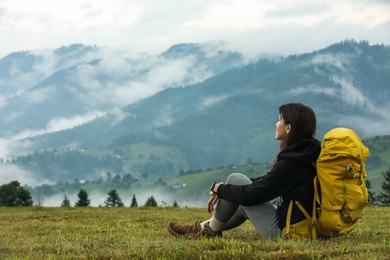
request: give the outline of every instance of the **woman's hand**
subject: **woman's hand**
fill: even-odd
[[[212,192],[210,192],[210,197],[206,205],[207,210],[210,214],[213,210],[213,206],[217,203],[218,199],[218,195]]]
[[[210,191],[210,197],[206,205],[207,210],[210,214],[213,210],[213,206],[217,203],[218,199],[219,199],[217,194],[218,188],[221,184],[224,184],[221,182],[217,183],[215,183],[215,184],[212,191]]]

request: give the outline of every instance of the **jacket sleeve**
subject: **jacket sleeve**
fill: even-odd
[[[220,199],[222,199],[240,204],[241,205],[249,206],[258,204],[269,201],[278,197],[283,193],[288,186],[292,177],[292,174],[289,174],[290,164],[288,160],[281,160],[276,162],[270,171],[265,175],[259,178],[255,179],[253,183],[248,185],[232,185],[230,184],[220,185],[217,192]]]

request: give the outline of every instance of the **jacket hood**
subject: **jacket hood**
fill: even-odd
[[[297,162],[310,164],[316,161],[320,153],[321,149],[321,142],[315,138],[312,138],[308,139],[301,139],[295,143],[290,145],[278,154],[277,159],[277,160],[286,159],[292,160]]]

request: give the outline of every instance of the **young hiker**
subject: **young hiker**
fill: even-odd
[[[279,119],[276,125],[276,131],[275,138],[280,141],[280,149],[275,159],[272,167],[266,175],[252,179],[240,173],[232,173],[225,182],[217,182],[212,184],[209,199],[206,205],[208,212],[212,212],[215,204],[217,203],[215,212],[209,220],[203,221],[198,220],[192,225],[181,225],[169,222],[168,229],[171,234],[177,237],[184,237],[188,239],[195,239],[203,237],[221,237],[223,231],[237,227],[249,219],[260,235],[266,239],[270,239],[281,236],[283,229],[286,225],[286,219],[290,200],[298,200],[307,212],[312,212],[314,192],[313,180],[316,175],[316,169],[313,164],[318,157],[321,149],[321,142],[314,138],[316,127],[316,118],[313,110],[309,107],[299,103],[290,103],[279,106]],[[291,217],[291,224],[303,221],[305,217],[299,208],[294,204]],[[281,196],[281,205],[276,208],[270,201]]]

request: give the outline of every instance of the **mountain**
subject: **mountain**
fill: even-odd
[[[358,42],[347,40],[310,53],[289,56],[278,60],[262,59],[247,65],[227,68],[215,75],[197,83],[167,88],[139,101],[114,110],[80,126],[66,130],[27,139],[39,152],[32,155],[16,158],[12,163],[33,172],[43,178],[54,180],[60,176],[64,179],[83,178],[87,176],[99,176],[106,171],[122,174],[130,172],[135,176],[140,177],[145,174],[152,178],[176,176],[180,170],[201,169],[232,164],[239,164],[252,160],[259,162],[271,162],[277,151],[279,145],[274,139],[274,126],[277,120],[279,104],[290,102],[302,102],[311,106],[317,114],[318,126],[317,138],[321,139],[324,133],[334,127],[347,127],[355,129],[362,138],[388,134],[390,101],[389,85],[390,79],[390,47],[382,45],[370,45],[366,42]],[[168,50],[163,56],[174,57],[188,52],[187,45],[177,45],[177,51]],[[110,160],[116,167],[102,167],[92,161],[99,159]],[[75,173],[74,167],[81,164],[85,167],[82,172]],[[74,159],[67,161],[63,158],[86,158],[77,164]]]
[[[136,55],[129,53],[79,44],[70,45],[53,50],[34,51],[13,53],[0,60],[0,138],[6,138],[17,139],[60,130],[74,126],[117,109],[168,88],[197,83],[241,64],[244,60],[243,56],[237,52],[223,51],[221,43],[210,43],[208,44],[176,44],[162,54],[153,56],[144,54]]]

